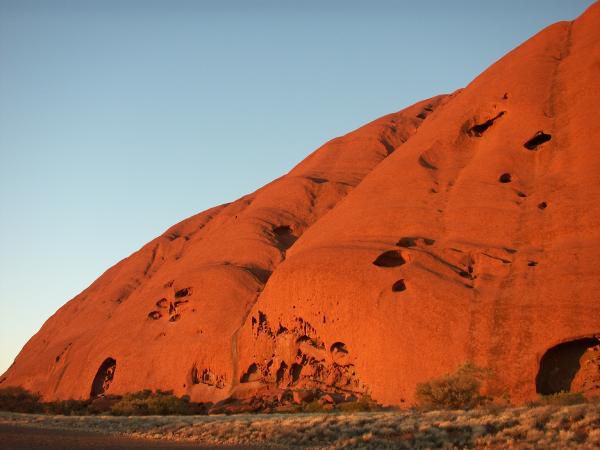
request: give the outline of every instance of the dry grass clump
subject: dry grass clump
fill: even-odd
[[[585,403],[587,401],[583,394],[578,392],[560,392],[555,394],[545,395],[540,395],[537,401],[531,402],[528,406],[552,405],[561,406],[565,406]]]

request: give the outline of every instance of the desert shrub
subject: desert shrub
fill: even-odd
[[[336,407],[341,411],[346,412],[354,412],[375,411],[380,410],[383,408],[368,395],[365,395],[356,400],[347,402],[341,403]]]
[[[180,398],[172,395],[172,392],[158,391],[155,393],[147,390],[137,392],[124,395],[121,399],[112,404],[111,409],[111,413],[115,415],[187,415],[196,413],[196,409],[194,405],[190,404],[189,397],[185,396]]]
[[[191,403],[188,396],[178,397],[174,396],[171,391],[156,391],[144,390],[120,396],[105,396],[84,400],[64,400],[41,403],[39,394],[34,394],[20,387],[7,387],[0,390],[0,411],[6,411],[28,413],[42,413],[54,415],[76,416],[87,415],[174,415],[207,414],[208,404]]]
[[[39,394],[32,393],[21,387],[7,387],[0,390],[0,410],[6,411],[26,413],[34,413],[42,411],[42,407]]]
[[[88,407],[90,402],[86,400],[62,400],[64,401],[59,401],[44,403],[44,412],[49,414],[64,415],[85,415],[89,414]]]
[[[326,410],[321,403],[317,400],[313,400],[313,401],[303,404],[299,409],[298,407],[298,412],[302,411],[303,412],[322,412],[326,411]]]
[[[455,373],[445,375],[439,378],[431,380],[427,382],[418,384],[416,388],[416,397],[418,405],[426,409],[468,409],[483,405],[488,401],[487,397],[481,395],[480,390],[482,381],[491,375],[491,370],[478,367],[473,364],[468,362],[459,367]]]
[[[98,415],[106,415],[111,413],[112,406],[116,403],[121,400],[122,396],[109,395],[105,396],[101,396],[89,401],[87,408],[89,414]]]
[[[542,405],[550,405],[565,406],[584,403],[586,402],[586,399],[582,393],[578,392],[560,392],[555,394],[545,395],[540,395],[538,403]]]

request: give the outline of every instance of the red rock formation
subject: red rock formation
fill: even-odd
[[[170,389],[202,402],[290,387],[303,392],[317,387],[341,397],[368,391],[382,403],[410,404],[416,384],[450,371],[469,359],[496,372],[487,389],[493,395],[509,394],[516,403],[564,385],[574,389],[595,376],[598,358],[585,356],[586,370],[580,373],[580,356],[591,354],[600,330],[598,259],[600,255],[600,158],[596,150],[600,137],[600,5],[596,4],[574,22],[561,22],[547,28],[500,60],[458,93],[437,97],[384,117],[321,147],[286,175],[247,196],[185,220],[115,266],[57,312],[27,344],[0,382],[41,392],[46,399],[75,398],[143,389]],[[547,382],[558,374],[564,378],[559,384]]]

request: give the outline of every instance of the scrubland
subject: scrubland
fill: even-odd
[[[547,448],[551,449],[582,448],[596,449],[600,447],[600,403],[594,402],[567,406],[551,405],[511,408],[484,408],[468,410],[438,411],[401,411],[334,413],[262,414],[180,416],[61,416],[0,412],[0,423],[58,429],[81,430],[118,434],[140,438],[188,441],[214,445],[225,444],[257,444],[263,446],[309,449],[345,449],[354,448],[375,449],[418,448]]]

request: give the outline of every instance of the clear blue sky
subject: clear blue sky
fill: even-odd
[[[494,61],[545,26],[556,21],[574,19],[592,0],[446,1],[324,1],[199,1],[54,1],[0,0],[0,308],[0,372],[7,368],[26,341],[57,308],[85,288],[104,271],[179,220],[252,191],[286,171],[324,141],[419,100],[462,87]]]

